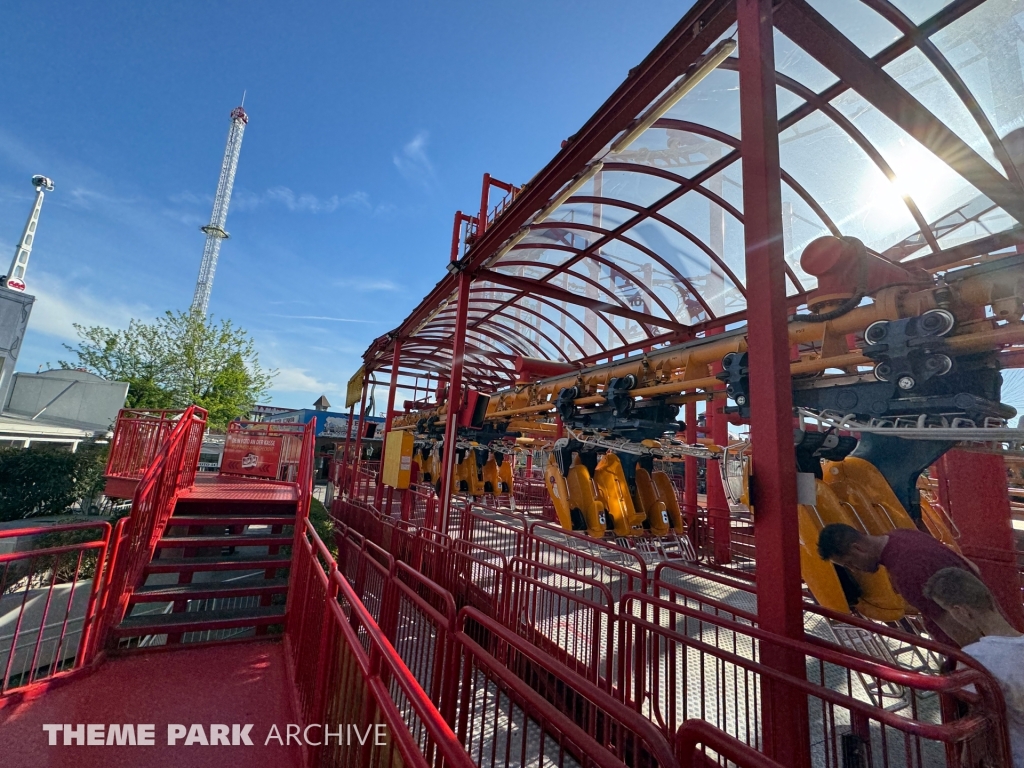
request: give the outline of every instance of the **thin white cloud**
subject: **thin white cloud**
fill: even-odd
[[[144,304],[129,305],[106,296],[98,296],[78,285],[70,285],[60,278],[46,272],[34,271],[30,274],[28,292],[36,297],[29,323],[29,331],[47,334],[64,340],[77,341],[78,337],[73,327],[74,322],[86,326],[97,325],[114,328],[125,328],[133,317],[147,317],[152,313]]]
[[[421,131],[398,152],[393,155],[393,163],[405,179],[428,190],[435,186],[436,178],[434,167],[426,151],[429,135],[427,131]]]
[[[326,198],[321,198],[309,193],[297,194],[287,186],[278,186],[269,189],[260,195],[241,190],[233,196],[232,207],[237,210],[248,211],[267,205],[279,205],[293,212],[318,213],[331,213],[343,207],[357,208],[370,212],[376,211],[365,191],[356,191],[343,196],[336,194]]]
[[[38,169],[46,167],[46,161],[31,147],[5,131],[0,130],[0,156],[4,157],[10,164],[28,173],[47,173]]]
[[[368,193],[364,191],[357,191],[344,195],[335,194],[325,198],[308,193],[297,194],[288,186],[275,186],[259,194],[244,188],[234,189],[231,201],[231,211],[246,212],[268,206],[280,206],[289,211],[318,214],[325,213],[332,213],[342,208],[348,208],[360,210],[376,215],[391,213],[395,207],[390,204],[373,204]],[[169,197],[170,202],[181,205],[208,207],[212,204],[212,196],[183,191]]]
[[[336,282],[336,286],[359,292],[376,292],[383,291],[390,292],[403,290],[401,286],[388,279],[347,278]]]
[[[335,391],[339,388],[334,382],[323,381],[312,375],[306,369],[291,367],[279,366],[277,374],[273,382],[273,389],[280,392],[305,392],[317,395],[330,391]]]
[[[374,324],[380,321],[378,321],[328,316],[296,315],[271,314],[268,316],[288,319],[305,320],[338,322],[347,323]]]

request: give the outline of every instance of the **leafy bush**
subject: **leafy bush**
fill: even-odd
[[[8,521],[43,515],[63,514],[78,501],[100,495],[104,481],[102,474],[106,464],[108,445],[82,443],[74,454],[63,448],[45,446],[26,448],[0,448],[0,521]]]
[[[314,498],[311,501],[309,519],[317,534],[331,553],[333,557],[337,558],[338,554],[337,544],[335,539],[333,522],[325,506],[318,499]]]
[[[75,581],[80,582],[94,578],[99,560],[97,548],[81,551],[72,550],[64,553],[35,556],[17,560],[5,567],[0,566],[0,583],[5,584],[3,594],[19,592],[25,589],[41,589],[53,584],[63,584]],[[78,544],[100,540],[103,532],[99,527],[46,533],[36,537],[31,546],[32,550],[68,547]]]

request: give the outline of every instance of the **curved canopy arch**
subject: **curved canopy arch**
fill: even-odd
[[[467,308],[465,374],[476,381],[515,381],[515,356],[592,363],[743,321],[748,291],[744,264],[743,145],[738,128],[737,56],[729,57],[620,152],[611,149],[698,58],[735,33],[734,0],[711,0],[686,17],[539,174],[483,223],[471,223],[463,257],[395,331],[374,343],[363,358],[369,369],[389,367],[395,343],[401,342],[413,368],[421,361],[434,374],[452,361],[451,346],[436,346],[458,333],[456,305],[459,279],[472,279]],[[961,255],[996,235],[1002,247],[1024,242],[1024,127],[1024,69],[1019,58],[987,40],[1024,41],[1024,34],[1006,0],[953,0],[928,15],[912,15],[888,0],[856,0],[824,6],[801,1],[779,4],[774,18],[785,263],[790,309],[797,310],[818,284],[800,265],[800,254],[810,241],[827,234],[857,237],[882,257],[935,270],[946,263],[946,251]]]

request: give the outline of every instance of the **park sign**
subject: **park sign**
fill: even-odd
[[[248,434],[241,432],[230,432],[226,438],[221,468],[221,473],[274,479],[278,479],[282,447],[282,435]]]

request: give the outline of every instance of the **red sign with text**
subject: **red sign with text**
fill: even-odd
[[[221,473],[234,474],[277,479],[280,465],[282,442],[282,435],[250,435],[234,432],[227,435],[221,466]]]

